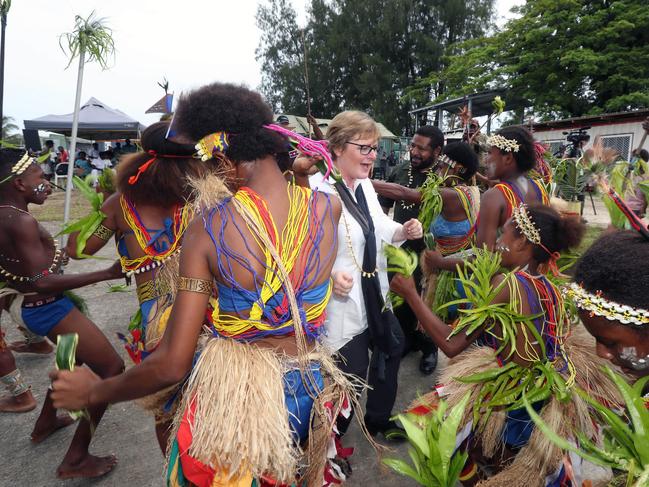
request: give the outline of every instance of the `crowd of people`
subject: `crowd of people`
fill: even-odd
[[[65,248],[58,248],[53,238],[29,213],[28,204],[43,205],[51,191],[47,171],[28,152],[0,148],[0,300],[24,331],[25,341],[9,344],[0,338],[0,380],[10,392],[0,400],[0,412],[24,412],[37,407],[28,382],[16,367],[12,352],[50,353],[59,335],[78,334],[75,371],[56,370],[31,438],[38,443],[73,421],[63,410],[84,411],[74,437],[57,470],[59,479],[100,477],[116,467],[115,456],[92,456],[87,449],[107,405],[137,399],[152,415],[159,447],[167,458],[166,481],[169,486],[338,485],[351,475],[350,449],[343,446],[354,417],[370,443],[402,441],[407,432],[394,419],[400,361],[410,351],[421,351],[420,372],[429,377],[438,367],[438,349],[451,359],[437,378],[442,385],[413,403],[413,409],[433,411],[441,398],[452,405],[472,395],[456,445],[468,454],[460,479],[463,485],[569,485],[580,465],[570,465],[559,448],[544,441],[523,404],[521,394],[527,392],[535,410],[567,436],[577,427],[596,443],[599,434],[585,402],[571,389],[577,386],[606,404],[619,403],[612,384],[599,367],[607,360],[640,377],[649,369],[649,355],[642,326],[649,324],[647,231],[613,231],[597,240],[576,265],[572,285],[556,269],[560,254],[579,245],[585,230],[579,216],[553,208],[544,183],[531,175],[539,162],[532,133],[520,126],[504,127],[489,138],[484,189],[475,181],[481,167],[475,145],[465,142],[447,143],[438,127],[422,126],[412,137],[409,160],[396,167],[388,181],[372,180],[380,134],[375,120],[361,111],[345,111],[333,117],[323,140],[307,139],[274,122],[273,112],[258,93],[234,84],[212,83],[182,96],[172,121],[157,122],[143,131],[140,151],[121,154],[117,172],[117,191],[105,200],[98,217],[70,237]],[[135,279],[139,311],[120,335],[131,363],[128,367],[99,328],[80,311],[69,291],[101,281],[122,278]],[[81,274],[63,274],[67,260],[91,255],[114,242],[118,261],[103,270]],[[422,255],[411,277],[387,272],[386,243]],[[439,211],[424,228],[422,213],[432,177],[439,178]],[[92,161],[113,159],[95,149],[74,157],[77,170],[104,169]],[[401,295],[405,303],[393,309],[387,291]],[[584,328],[570,311],[575,305]]]
[[[74,166],[73,173],[77,176],[84,178],[94,173],[96,174],[101,172],[105,169],[115,167],[118,163],[123,155],[132,153],[137,151],[137,148],[128,137],[123,145],[118,140],[114,146],[110,146],[104,150],[100,150],[100,143],[92,143],[90,151],[82,150],[77,151],[74,160]],[[54,147],[54,141],[50,140],[45,140],[44,147],[38,154],[34,154],[40,162],[40,166],[47,180],[51,181],[55,174],[62,176],[67,175],[70,158],[69,152],[62,146]]]

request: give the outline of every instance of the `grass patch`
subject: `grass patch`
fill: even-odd
[[[43,205],[31,205],[29,209],[30,213],[40,222],[63,222],[65,197],[65,191],[56,191],[50,195]],[[70,220],[74,221],[88,214],[91,209],[90,203],[81,195],[79,191],[72,191]]]
[[[605,229],[594,225],[587,225],[586,230],[581,243],[577,249],[577,250],[581,256],[593,243],[596,240],[601,236]]]

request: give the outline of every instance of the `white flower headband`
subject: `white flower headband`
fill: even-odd
[[[527,210],[525,205],[521,204],[513,209],[512,216],[515,223],[520,232],[532,243],[537,245],[541,245],[541,238],[539,230],[535,225]]]
[[[577,307],[590,312],[591,316],[593,315],[603,317],[611,321],[617,321],[623,324],[630,324],[636,326],[644,326],[649,324],[649,310],[622,305],[604,298],[599,290],[595,294],[587,291],[577,283],[572,283],[564,291],[565,294],[573,299]]]
[[[26,152],[19,161],[12,166],[10,173],[7,177],[0,181],[0,185],[12,178],[16,176],[20,175],[25,172],[28,167],[34,162],[34,158],[30,156],[28,152]]]
[[[503,151],[508,152],[519,152],[520,146],[515,140],[506,138],[501,135],[497,134],[496,135],[490,136],[487,140],[488,145],[496,147]]]

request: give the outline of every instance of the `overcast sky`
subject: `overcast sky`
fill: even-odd
[[[243,82],[255,89],[260,83],[260,69],[254,54],[260,36],[254,21],[258,0],[240,0],[233,2],[218,0],[185,0],[178,2],[159,0],[115,0],[101,2],[85,0],[14,0],[9,13],[6,33],[4,114],[14,117],[21,129],[23,120],[50,114],[70,113],[73,109],[77,68],[76,60],[66,71],[67,59],[59,47],[58,35],[72,30],[76,13],[86,17],[95,7],[99,16],[108,18],[108,25],[113,29],[117,53],[111,69],[102,72],[96,64],[87,65],[84,74],[82,103],[92,96],[146,124],[156,121],[160,115],[145,115],[144,111],[164,94],[156,83],[166,76],[170,83],[170,90],[176,93],[214,81]],[[522,2],[518,0],[496,0],[500,24],[512,6]],[[293,0],[303,23],[306,0]]]

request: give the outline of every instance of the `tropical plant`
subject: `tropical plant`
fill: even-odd
[[[76,353],[79,337],[77,333],[61,334],[57,336],[56,353],[55,351],[56,358],[55,362],[57,370],[66,370],[70,371],[74,370],[76,361]],[[90,417],[88,411],[86,409],[78,411],[68,411],[68,414],[74,419],[85,418],[90,421]]]
[[[57,235],[63,235],[78,232],[76,244],[76,253],[79,258],[89,258],[90,256],[83,253],[85,249],[87,241],[99,226],[106,216],[101,210],[104,199],[104,194],[96,192],[92,187],[81,178],[74,176],[73,181],[74,185],[89,202],[92,208],[89,214],[77,221],[69,224],[64,223],[64,227]]]
[[[112,36],[112,31],[106,24],[106,18],[96,18],[94,10],[86,19],[78,15],[75,18],[75,26],[72,32],[60,34],[59,41],[60,46],[63,51],[68,53],[69,61],[65,68],[70,66],[75,58],[83,58],[85,62],[97,62],[103,70],[109,69],[109,61],[114,55],[115,48]]]
[[[564,450],[571,451],[593,463],[623,471],[627,473],[626,485],[640,487],[649,486],[649,416],[643,391],[649,380],[649,376],[644,377],[631,386],[625,379],[606,366],[605,372],[615,383],[625,403],[625,417],[620,417],[618,414],[589,396],[585,391],[575,388],[576,391],[592,408],[603,427],[603,442],[599,446],[579,431],[574,432],[579,447],[560,436],[545,423],[531,406],[529,399],[523,400],[527,411],[536,425],[551,441]]]
[[[10,9],[11,5],[11,0],[0,0],[0,16],[5,17]]]
[[[441,197],[440,189],[446,179],[431,171],[420,189],[421,197],[421,203],[418,218],[426,231],[430,226],[441,213],[443,205],[442,195]]]
[[[611,188],[624,200],[628,190],[632,189],[631,178],[630,178],[632,170],[628,162],[620,162],[614,166],[606,180],[600,183],[603,188]],[[609,194],[607,189],[604,190],[603,201],[606,207],[610,217],[612,225],[616,228],[623,229],[627,222],[627,218]]]
[[[258,3],[257,24],[261,32],[259,46],[256,52],[262,75],[261,90],[272,105],[280,112],[306,114],[310,102],[311,112],[327,119],[350,106],[365,110],[395,133],[400,133],[413,121],[408,111],[435,98],[444,89],[442,84],[426,81],[413,87],[421,77],[441,70],[445,48],[455,42],[483,35],[490,30],[494,9],[494,0],[442,0],[433,2],[426,0],[308,0],[306,10],[306,24],[299,26],[296,13],[289,0],[267,0]],[[320,95],[309,100],[308,93]],[[305,63],[305,46],[309,62]]]
[[[535,0],[520,3],[515,9],[517,15],[499,30],[491,30],[488,36],[453,45],[447,51],[443,69],[432,73],[431,81],[446,87],[443,100],[494,88],[502,88],[512,100],[526,99],[536,114],[551,119],[632,110],[649,106],[649,93],[646,81],[649,77],[649,35],[646,28],[649,23],[649,11],[644,0],[591,1],[587,0]]]
[[[418,264],[418,257],[414,252],[389,244],[384,244],[383,251],[387,259],[387,271],[401,274],[407,277],[412,276],[416,269]],[[391,302],[393,308],[396,308],[404,303],[404,298],[391,291],[388,294],[387,301]]]
[[[523,351],[518,351],[516,338],[522,330],[527,335],[528,331],[534,338],[529,341],[537,341],[542,348],[543,341],[533,321],[538,315],[528,316],[519,312],[520,305],[515,293],[511,293],[510,301],[506,303],[500,303],[494,302],[501,291],[511,284],[515,278],[512,271],[505,273],[501,282],[493,286],[493,279],[501,270],[501,253],[493,253],[485,248],[481,249],[473,248],[475,259],[465,262],[464,268],[458,267],[458,279],[465,291],[466,297],[446,303],[444,307],[460,305],[458,322],[448,338],[460,333],[464,333],[468,336],[479,330],[492,336],[500,343],[500,347],[496,350],[496,354],[506,353],[506,358],[510,358],[516,351],[520,355]],[[541,355],[546,354],[544,349]]]
[[[23,145],[23,138],[20,132],[20,128],[15,122],[14,118],[9,116],[2,116],[2,128],[1,130],[2,136],[0,141],[3,147],[8,148],[15,148],[19,147]]]
[[[411,414],[399,414],[398,418],[403,426],[410,446],[408,452],[413,466],[400,459],[388,458],[384,459],[383,463],[399,473],[413,479],[421,485],[428,487],[455,487],[468,456],[467,452],[456,450],[456,437],[463,415],[471,394],[467,393],[459,403],[447,412],[447,402],[440,400],[437,409],[424,417],[420,417],[415,421]]]
[[[3,139],[11,133],[16,132],[20,130],[18,126],[14,122],[13,117],[7,116],[2,116],[2,137]]]
[[[116,171],[111,168],[105,168],[97,178],[97,183],[100,190],[108,194],[113,194],[116,190]]]
[[[83,74],[85,62],[97,62],[103,70],[108,69],[110,59],[114,56],[115,48],[111,29],[107,26],[104,18],[96,18],[94,10],[88,17],[75,16],[75,25],[73,31],[59,35],[60,48],[70,57],[66,69],[70,66],[75,58],[79,57],[77,83],[71,135],[70,154],[76,154],[76,143],[80,105],[81,92],[83,80]],[[66,185],[66,193],[64,211],[64,223],[69,222],[70,210],[73,170],[75,164],[69,164]]]
[[[582,163],[582,159],[562,159],[557,161],[553,168],[553,180],[556,184],[555,194],[559,197],[570,202],[578,201],[580,196],[584,194],[585,189],[590,177],[586,167]]]

